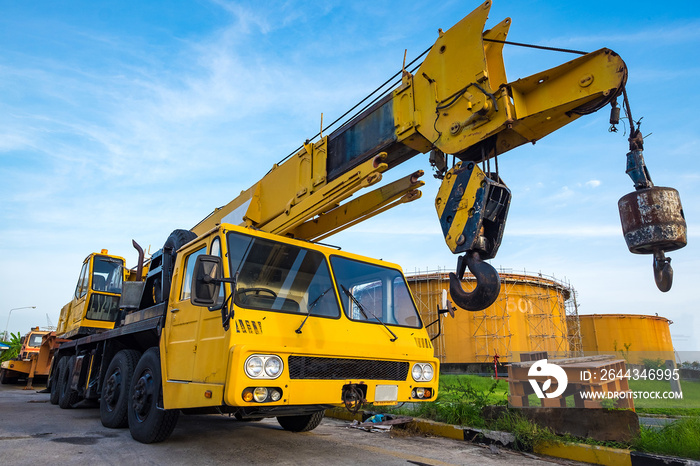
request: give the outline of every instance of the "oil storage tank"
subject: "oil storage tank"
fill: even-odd
[[[581,346],[585,355],[608,354],[613,354],[624,357],[628,363],[635,364],[657,365],[668,360],[675,361],[675,356],[669,326],[673,323],[669,319],[659,316],[623,314],[593,314],[579,316],[579,320],[581,339]]]
[[[547,351],[549,357],[568,357],[571,345],[567,329],[567,308],[571,308],[575,314],[575,294],[571,286],[555,279],[538,274],[516,273],[500,271],[501,281],[501,292],[495,303],[483,311],[472,312],[457,308],[454,318],[444,313],[441,320],[442,326],[433,325],[428,328],[430,334],[438,337],[433,340],[436,355],[445,368],[454,365],[493,363],[495,355],[502,362],[520,361],[520,353]],[[407,279],[423,321],[427,325],[436,320],[444,289],[449,292],[448,272],[440,271],[409,274]],[[463,282],[463,288],[468,292],[476,286],[473,276],[466,273]]]

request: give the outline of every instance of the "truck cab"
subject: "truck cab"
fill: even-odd
[[[29,359],[31,355],[39,353],[42,342],[42,338],[50,331],[43,331],[38,328],[40,327],[33,327],[26,335],[22,337],[22,346],[19,354],[18,359],[23,360]]]
[[[438,362],[400,267],[394,264],[345,252],[313,243],[289,239],[247,228],[224,224],[186,245],[178,251],[170,297],[160,344],[165,410],[225,406],[243,418],[308,413],[339,405],[351,407],[361,401],[390,404],[406,401],[434,400],[437,394]],[[216,273],[212,272],[211,264],[216,264]]]
[[[107,250],[103,249],[100,253],[92,253],[84,260],[72,300],[62,308],[57,328],[57,335],[62,338],[74,338],[95,333],[114,328],[119,312],[119,301],[122,290],[122,284],[127,278],[128,271],[124,268],[125,262],[124,258],[108,254]]]

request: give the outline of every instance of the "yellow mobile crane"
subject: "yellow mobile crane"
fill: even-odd
[[[494,257],[500,244],[511,196],[498,172],[497,156],[527,142],[534,142],[581,116],[612,104],[612,122],[619,118],[617,99],[620,95],[632,129],[627,168],[638,190],[619,206],[626,238],[632,252],[653,253],[657,283],[661,289],[670,287],[671,271],[664,252],[685,245],[685,227],[677,191],[653,186],[643,162],[641,137],[632,119],[625,91],[627,66],[614,51],[602,49],[529,77],[507,82],[502,54],[511,19],[483,31],[491,3],[487,1],[447,31],[442,31],[417,68],[402,67],[399,85],[367,106],[333,132],[308,141],[237,198],[213,212],[190,230],[176,230],[143,268],[142,253],[132,281],[124,281],[112,328],[63,343],[56,354],[50,399],[65,409],[82,399],[100,400],[101,422],[108,427],[128,426],[134,439],[146,443],[164,441],[173,430],[179,413],[227,412],[242,420],[276,416],[284,430],[307,431],[319,425],[326,407],[341,405],[355,411],[362,403],[389,404],[435,400],[439,365],[399,266],[323,246],[316,242],[392,207],[420,198],[422,170],[353,198],[353,194],[380,181],[384,173],[420,153],[430,152],[430,161],[442,183],[435,204],[448,248],[464,256],[450,280],[450,296],[460,307],[477,312],[495,301],[500,287],[498,274],[485,260]],[[472,292],[463,290],[459,279],[468,266],[478,283]]]

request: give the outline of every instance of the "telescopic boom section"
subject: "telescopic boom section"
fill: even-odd
[[[332,133],[315,142],[306,142],[300,151],[272,169],[257,183],[228,204],[216,210],[192,229],[199,235],[222,222],[252,226],[267,232],[312,240],[324,238],[397,205],[420,198],[421,171],[344,204],[353,194],[380,181],[383,173],[418,154],[433,151],[431,162],[438,160],[445,166],[446,154],[451,154],[464,163],[485,161],[527,142],[534,142],[585,114],[598,110],[619,95],[626,81],[627,67],[617,54],[607,49],[598,50],[549,70],[508,83],[501,51],[511,23],[510,17],[484,33],[491,2],[487,1],[447,31],[439,30],[437,40],[415,74],[404,70],[401,84],[383,98]],[[500,233],[490,238],[481,238],[483,224],[471,222],[470,232],[455,232],[452,225],[443,225],[446,240],[453,252],[478,251],[482,259],[491,258],[498,248],[503,225],[491,226],[491,230]],[[486,179],[495,179],[499,202],[505,206],[492,220],[504,223],[511,194],[496,175],[486,172]],[[459,206],[465,215],[487,201],[478,193],[470,199],[441,199],[444,205]],[[476,190],[452,185],[444,189],[452,197]],[[451,184],[449,167],[444,167],[437,175]],[[453,219],[453,215],[442,211],[435,201],[442,222]],[[485,250],[468,246],[489,243]],[[451,170],[464,171],[464,167],[455,167]],[[473,182],[484,181],[473,175]]]

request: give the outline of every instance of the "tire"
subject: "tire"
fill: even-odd
[[[16,383],[17,379],[12,377],[7,376],[7,372],[6,369],[0,369],[0,384],[6,385]]]
[[[128,394],[135,368],[140,358],[140,353],[135,350],[122,350],[117,353],[110,363],[106,372],[101,392],[100,401],[100,417],[103,426],[110,428],[122,428],[128,426],[127,407],[129,398]]]
[[[307,415],[285,416],[277,417],[277,421],[283,428],[285,430],[292,432],[306,432],[315,429],[321,422],[324,416],[324,409]]]
[[[60,377],[58,380],[58,389],[59,393],[58,398],[58,404],[60,408],[65,409],[70,408],[79,401],[79,397],[78,393],[70,389],[70,385],[73,375],[73,369],[75,364],[76,356],[62,358],[59,364],[59,372]]]
[[[165,242],[163,248],[163,255],[169,254],[170,261],[170,266],[162,268],[161,279],[156,278],[153,283],[153,295],[155,304],[163,302],[169,295],[175,261],[177,254],[177,250],[197,237],[197,235],[190,230],[176,229],[169,236]],[[172,251],[169,253],[165,251]]]
[[[163,409],[162,381],[160,367],[159,348],[153,347],[144,353],[136,366],[130,386],[128,404],[128,423],[130,432],[133,438],[142,443],[155,443],[165,441],[174,430],[179,416],[179,410],[167,410]]]
[[[65,358],[61,358],[57,363],[55,368],[52,372],[50,382],[49,380],[50,386],[50,404],[57,405],[59,401],[59,390],[58,388],[60,376],[60,371],[59,369],[60,365],[60,361]]]

